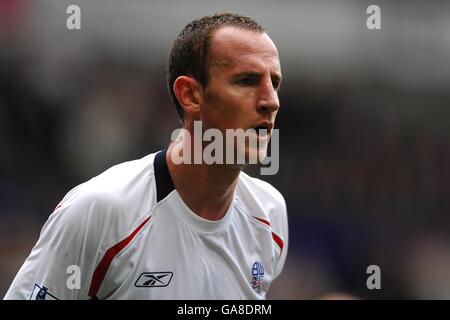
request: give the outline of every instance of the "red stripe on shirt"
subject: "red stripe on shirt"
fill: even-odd
[[[254,216],[254,218],[265,224],[269,226],[271,226],[270,222]]]
[[[273,239],[277,244],[280,248],[280,251],[284,250],[283,249],[284,243],[282,239],[276,234],[273,231],[272,233],[272,237]]]
[[[280,248],[281,252],[282,251],[284,244],[283,240],[275,233],[272,230],[272,237],[273,239],[277,244]],[[270,228],[271,224],[269,221],[253,216],[254,218],[263,223],[269,226]]]
[[[143,226],[150,220],[151,216],[149,216],[146,220],[139,225],[128,237],[107,250],[105,254],[93,274],[89,290],[89,297],[95,297],[97,293],[109,267],[114,257],[132,240]]]

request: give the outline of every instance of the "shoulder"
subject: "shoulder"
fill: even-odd
[[[247,209],[252,211],[252,215],[268,221],[277,226],[279,226],[286,223],[287,219],[287,211],[285,199],[281,193],[269,183],[260,179],[250,176],[243,172],[241,172],[237,187],[240,201]]]
[[[104,196],[115,196],[118,194],[126,192],[131,187],[136,184],[147,181],[152,177],[153,171],[153,162],[155,155],[154,153],[146,156],[140,159],[126,162],[116,165],[112,167],[83,184],[86,192],[98,193]]]
[[[103,207],[107,206],[113,209],[119,209],[130,206],[137,201],[142,201],[141,197],[148,189],[154,179],[153,174],[153,165],[154,153],[140,159],[126,162],[116,165],[71,190],[60,203],[61,207],[65,205],[79,205],[96,204]]]
[[[238,186],[240,194],[246,197],[252,198],[265,206],[271,207],[282,208],[286,208],[285,200],[282,194],[274,187],[269,183],[260,179],[250,176],[243,172],[240,173],[239,179]]]
[[[156,198],[156,191],[154,186],[153,165],[154,153],[143,158],[119,164],[114,166],[97,176],[69,191],[52,214],[44,227],[43,231],[47,228],[52,227],[58,231],[51,234],[60,233],[68,241],[84,241],[109,245],[126,236],[133,228],[144,220]]]
[[[277,260],[274,277],[278,276],[283,268],[287,253],[288,243],[288,223],[286,203],[284,198],[280,192],[267,182],[257,178],[252,177],[242,172],[239,177],[237,188],[238,198],[238,205],[247,215],[248,219],[257,225],[268,229],[279,253]]]

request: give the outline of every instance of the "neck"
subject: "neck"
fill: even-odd
[[[183,145],[183,141],[176,141],[169,146],[166,157],[169,171],[175,187],[183,200],[192,211],[199,216],[205,219],[215,221],[222,219],[225,215],[232,201],[236,184],[242,168],[216,164],[209,165],[207,164],[175,164],[172,159],[172,153],[179,153]]]

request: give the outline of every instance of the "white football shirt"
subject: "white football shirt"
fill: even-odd
[[[232,202],[225,216],[220,221],[209,221],[198,216],[188,208],[173,185],[166,162],[166,149],[137,160],[123,163],[113,167],[70,191],[52,213],[42,229],[39,239],[19,271],[4,299],[264,299],[272,281],[281,273],[287,254],[288,230],[286,206],[282,195],[268,183],[240,172]]]

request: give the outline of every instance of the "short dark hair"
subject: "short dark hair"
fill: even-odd
[[[208,83],[208,74],[210,46],[210,41],[215,31],[224,26],[231,26],[259,32],[265,32],[264,28],[251,18],[246,16],[232,13],[217,13],[213,15],[194,20],[185,26],[173,43],[169,51],[167,67],[167,82],[168,90],[180,117],[181,122],[183,123],[183,110],[174,93],[173,84],[178,77],[184,75],[188,75],[200,82],[203,87],[206,87]]]

